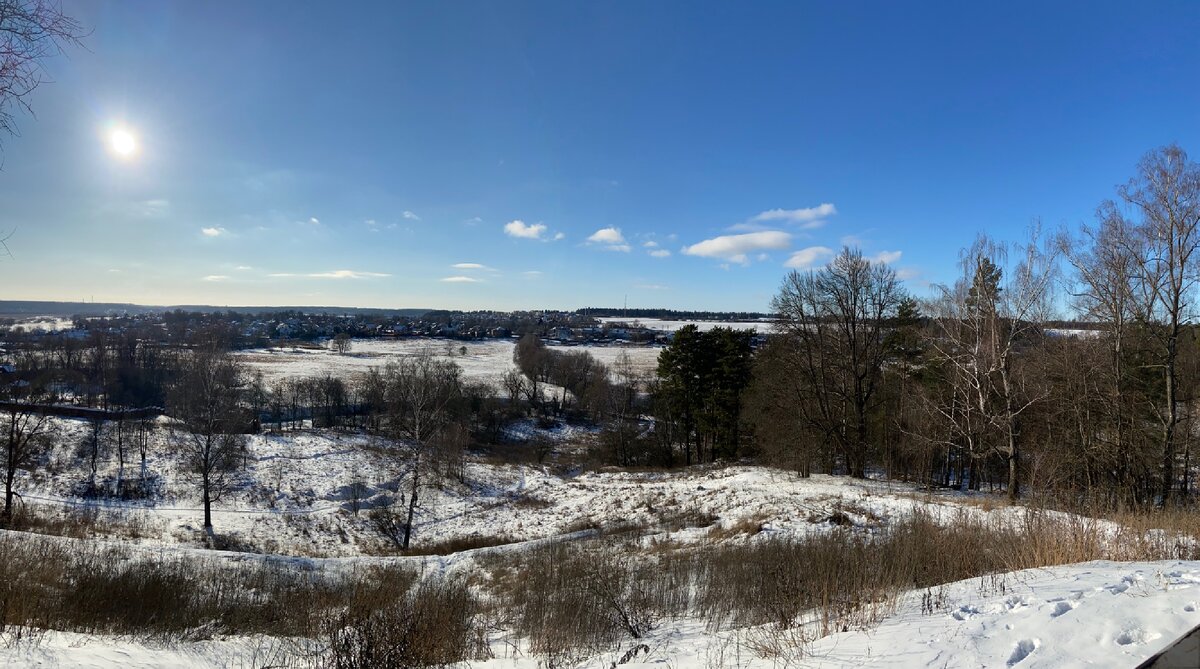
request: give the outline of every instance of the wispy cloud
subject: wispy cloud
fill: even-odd
[[[229,231],[223,227],[206,227],[201,229],[201,233],[205,236],[211,238],[228,235]]]
[[[787,267],[795,269],[810,269],[822,262],[825,259],[832,257],[835,253],[832,249],[822,246],[811,246],[794,252],[784,264]]]
[[[823,226],[827,218],[837,214],[836,206],[831,203],[823,203],[815,207],[792,209],[773,209],[764,211],[751,218],[752,222],[765,222],[782,221],[792,224],[796,224],[805,229],[813,229]]]
[[[900,260],[902,253],[901,251],[882,251],[869,259],[873,262],[881,264],[892,264]]]
[[[748,254],[766,250],[778,250],[787,248],[791,242],[791,234],[779,231],[760,231],[746,234],[719,236],[683,248],[681,252],[687,255],[721,259],[746,265],[749,261]]]
[[[411,211],[405,210],[402,214],[402,218],[409,220],[418,221],[422,220],[418,215]]]
[[[320,222],[318,218],[314,217],[310,217],[309,221],[308,219],[308,224],[314,226],[319,226]]]
[[[455,263],[451,267],[456,269],[469,270],[473,270],[494,271],[493,268],[483,264],[469,262]]]
[[[505,224],[504,229],[505,234],[515,238],[532,239],[541,239],[543,234],[547,231],[547,227],[541,223],[529,225],[518,219]]]
[[[141,215],[147,217],[157,217],[162,216],[168,213],[170,209],[170,201],[164,198],[146,200],[139,203],[139,207]]]
[[[657,249],[649,251],[650,256],[658,258],[665,258],[671,256],[671,251],[664,249]]]
[[[621,252],[628,252],[632,249],[625,239],[620,229],[615,227],[607,227],[598,230],[587,238],[586,243],[590,245],[595,245],[602,249]]]
[[[530,270],[522,272],[522,275],[528,278],[537,278],[541,277],[544,273],[538,270]]]
[[[480,283],[484,282],[480,279],[468,276],[458,275],[460,276],[451,276],[440,279],[441,282],[452,283]]]
[[[392,275],[384,273],[349,270],[334,270],[333,271],[306,273],[273,273],[269,274],[270,277],[279,278],[307,278],[330,279],[353,279],[384,278]]]
[[[228,280],[230,277],[226,275],[208,275],[204,277],[203,276],[202,280],[208,282],[219,282]]]

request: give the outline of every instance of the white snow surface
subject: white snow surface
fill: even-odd
[[[1134,667],[1200,624],[1200,562],[1142,562],[1130,563],[1099,561],[1080,564],[1015,572],[996,578],[970,579],[930,590],[934,595],[944,597],[945,606],[931,614],[922,612],[924,591],[908,593],[898,610],[876,629],[834,634],[812,644],[810,661],[814,667],[979,667],[1006,666],[1027,669],[1062,667]]]
[[[463,378],[499,386],[503,374],[516,366],[513,361],[514,340],[469,341],[426,338],[400,338],[396,339],[353,339],[348,355],[340,355],[327,348],[303,348],[281,347],[243,350],[236,353],[253,371],[261,372],[267,385],[283,379],[320,377],[327,374],[350,381],[372,368],[385,366],[389,360],[415,355],[426,348],[438,356],[449,358],[462,368]],[[635,368],[643,374],[653,374],[661,348],[648,346],[582,346],[549,346],[555,350],[588,352],[604,363],[611,364],[623,353],[629,356]]]

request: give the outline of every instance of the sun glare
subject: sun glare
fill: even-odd
[[[138,147],[137,138],[127,129],[119,128],[111,131],[109,135],[109,146],[112,152],[117,156],[121,158],[128,158],[137,153]]]

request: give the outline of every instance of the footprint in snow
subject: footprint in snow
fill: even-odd
[[[1040,639],[1024,639],[1019,641],[1014,649],[1012,654],[1006,664],[1011,667],[1021,662],[1036,650],[1040,644]]]
[[[1026,608],[1029,604],[1029,598],[1024,596],[1018,596],[1014,595],[1006,599],[1005,606],[1008,610],[1012,610],[1020,608]]]
[[[950,616],[959,621],[969,620],[980,612],[974,606],[964,605],[950,615]]]
[[[1116,644],[1124,646],[1145,644],[1150,641],[1160,638],[1161,634],[1154,632],[1150,632],[1138,627],[1134,627],[1123,631],[1114,639]]]
[[[1076,605],[1067,601],[1061,601],[1057,602],[1051,615],[1052,618],[1056,618],[1069,612],[1074,609]]]

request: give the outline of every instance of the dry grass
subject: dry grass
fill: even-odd
[[[1109,522],[1039,510],[1027,510],[1022,514],[980,516],[966,511],[946,525],[921,512],[869,533],[847,527],[801,539],[762,538],[760,519],[750,517],[728,528],[713,527],[713,542],[701,546],[614,540],[551,544],[526,553],[487,556],[481,560],[491,577],[483,585],[493,608],[506,614],[515,635],[529,640],[532,651],[556,666],[620,648],[668,619],[703,619],[712,631],[758,629],[744,640],[755,654],[791,663],[811,640],[833,632],[870,628],[895,609],[902,592],[978,577],[982,588],[1004,587],[1003,572],[1102,559],[1127,560],[1189,559],[1200,556],[1200,548],[1181,534],[1124,529]],[[752,541],[720,542],[734,535],[751,535]],[[930,606],[938,605],[938,598],[930,593]]]
[[[342,574],[303,568],[289,561],[259,559],[231,562],[197,557],[168,558],[111,547],[102,548],[80,542],[33,537],[16,533],[0,535],[0,636],[15,630],[52,629],[91,634],[112,634],[159,640],[202,640],[219,634],[324,640],[329,664],[336,667],[441,666],[477,657],[482,650],[476,600],[460,581],[421,578],[414,570],[394,567],[369,567]]]
[[[92,538],[105,538],[138,539],[153,536],[153,532],[147,528],[142,520],[134,515],[103,512],[97,507],[66,508],[59,510],[46,510],[26,505],[18,505],[10,529],[45,535],[68,537],[77,539]]]

